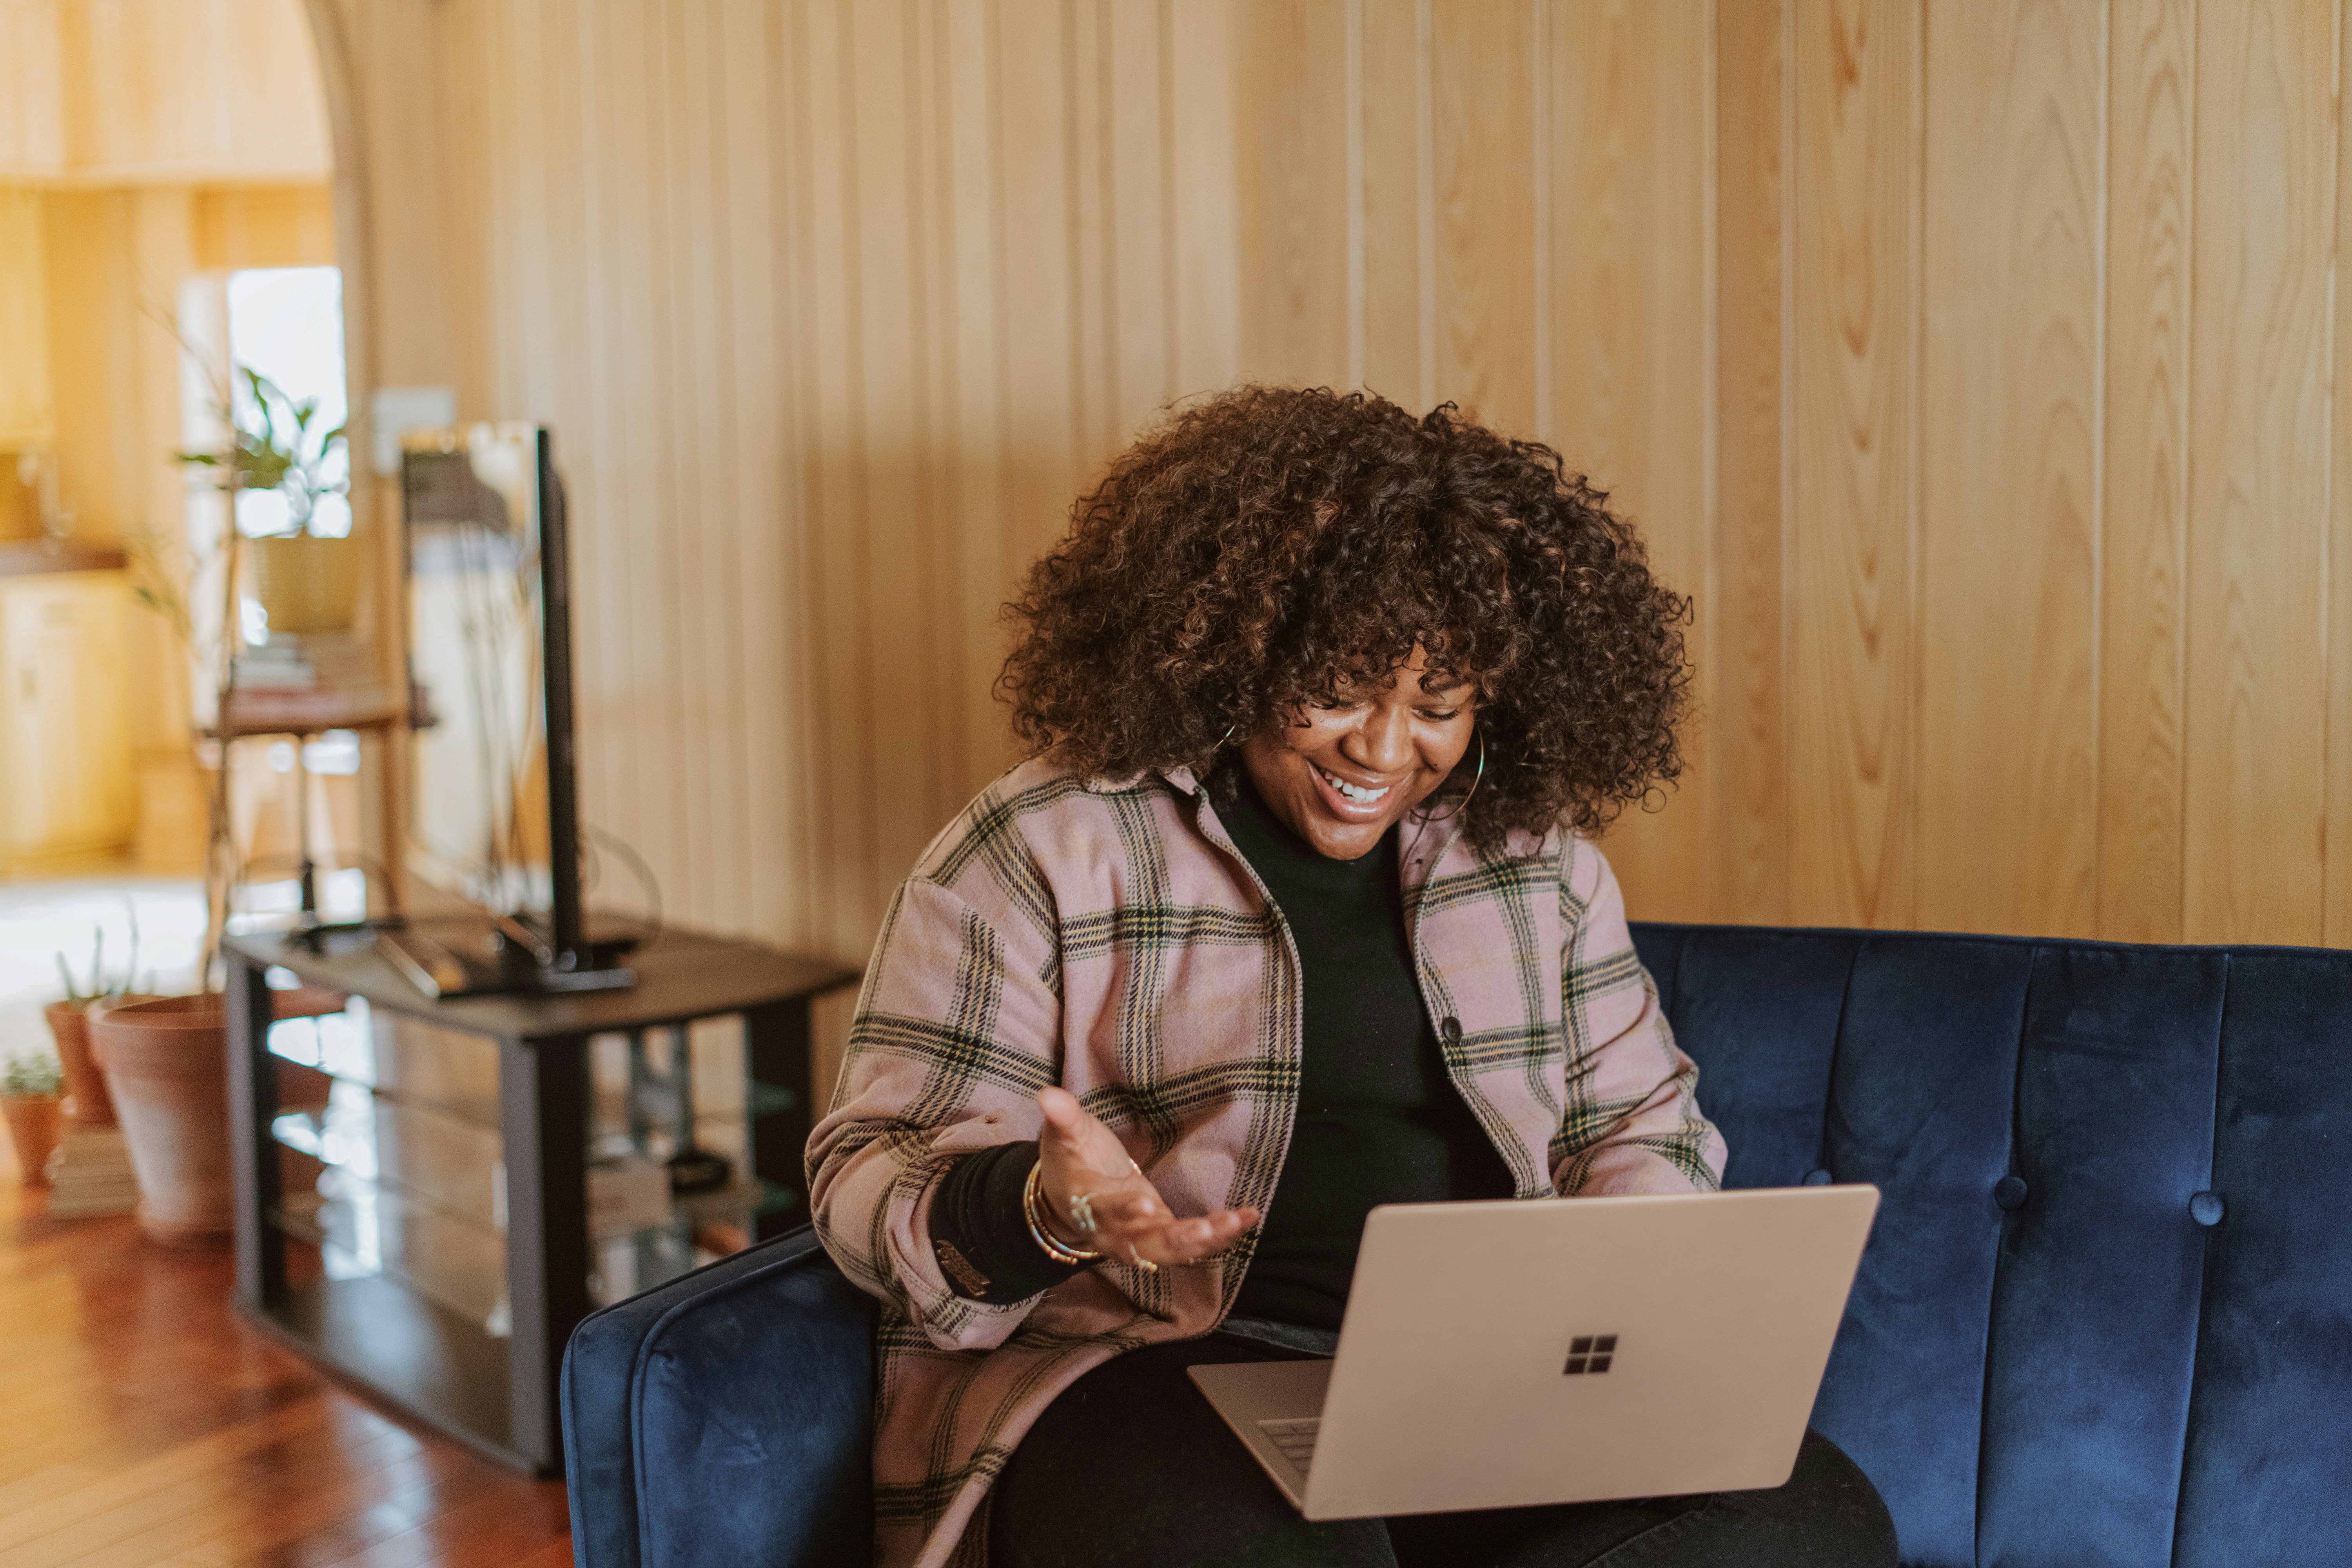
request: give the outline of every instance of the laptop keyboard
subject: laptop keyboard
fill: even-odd
[[[1308,1473],[1319,1432],[1319,1416],[1296,1419],[1265,1420],[1258,1423],[1261,1430],[1268,1436],[1281,1453],[1303,1477]]]

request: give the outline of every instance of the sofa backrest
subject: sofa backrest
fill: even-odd
[[[870,1563],[874,1303],[835,1268],[811,1228],[803,1227],[590,1316],[566,1346],[562,1389],[566,1477],[576,1564],[583,1568],[824,1568]]]
[[[1682,1045],[1701,1066],[1700,1100],[1729,1142],[1728,1185],[1750,1187],[1827,1181],[1876,1183],[1885,1197],[1812,1419],[1874,1479],[1895,1514],[1906,1564],[2312,1563],[2340,1561],[2352,1536],[2352,952],[2164,947],[1919,934],[1636,924],[1633,935]]]

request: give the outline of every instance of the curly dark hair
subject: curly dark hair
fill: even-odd
[[[1560,818],[1591,834],[1682,769],[1675,731],[1686,709],[1690,676],[1683,637],[1690,602],[1653,578],[1640,538],[1551,447],[1495,434],[1444,405],[1420,419],[1377,395],[1247,385],[1175,408],[1125,452],[1074,506],[1069,534],[1038,562],[1005,615],[1022,629],[996,685],[1033,754],[1055,748],[1080,773],[1099,777],[1184,764],[1213,778],[1219,758],[1272,714],[1333,699],[1356,677],[1382,675],[1424,647],[1436,689],[1467,678],[1477,684],[1486,765],[1465,825],[1475,844],[1492,849],[1513,829],[1539,834]],[[1468,788],[1475,749],[1445,788]]]

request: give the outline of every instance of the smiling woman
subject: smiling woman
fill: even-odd
[[[1582,1563],[1662,1526],[1660,1563],[1892,1563],[1892,1531],[1869,1481],[1818,1437],[1789,1486],[1731,1504],[1703,1497],[1311,1524],[1294,1512],[1183,1383],[1189,1363],[1327,1353],[1346,1309],[1365,1216],[1380,1204],[1683,1192],[1717,1186],[1726,1153],[1631,942],[1621,895],[1591,835],[1677,769],[1686,602],[1651,577],[1638,539],[1550,449],[1362,395],[1247,387],[1177,410],[1110,467],[1010,612],[1025,629],[1001,681],[1034,757],[988,788],[927,850],[886,917],[830,1111],[810,1143],[815,1224],[843,1270],[883,1302],[875,1491],[883,1562],[1010,1565],[1450,1563]]]
[[[1013,614],[1027,629],[1000,680],[1020,734],[1039,751],[1056,747],[1076,769],[1111,774],[1203,763],[1279,718],[1368,698],[1410,659],[1420,679],[1473,686],[1486,749],[1480,803],[1466,826],[1483,848],[1514,829],[1541,834],[1560,819],[1589,835],[1682,770],[1675,735],[1691,680],[1683,641],[1689,603],[1652,576],[1640,539],[1550,447],[1499,436],[1443,406],[1421,419],[1377,396],[1250,386],[1184,407],[1118,458],[1075,510],[1071,533],[1039,563]]]

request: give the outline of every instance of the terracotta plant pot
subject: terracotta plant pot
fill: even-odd
[[[62,1001],[48,1004],[45,1012],[62,1067],[66,1082],[68,1118],[78,1127],[109,1126],[115,1123],[115,1115],[105,1079],[92,1054],[88,1029],[88,1003]],[[108,1005],[155,999],[142,993],[107,998]]]
[[[255,595],[264,606],[272,633],[331,632],[349,628],[356,617],[360,589],[358,542],[350,539],[297,535],[258,538],[249,541]]]
[[[47,1186],[47,1166],[62,1128],[62,1098],[52,1096],[0,1096],[0,1114],[4,1114],[26,1186]]]
[[[94,1009],[89,1026],[131,1156],[142,1196],[138,1212],[142,1226],[153,1240],[174,1246],[225,1246],[233,1236],[234,1219],[228,1114],[226,1012],[222,997],[213,994],[162,998]]]

